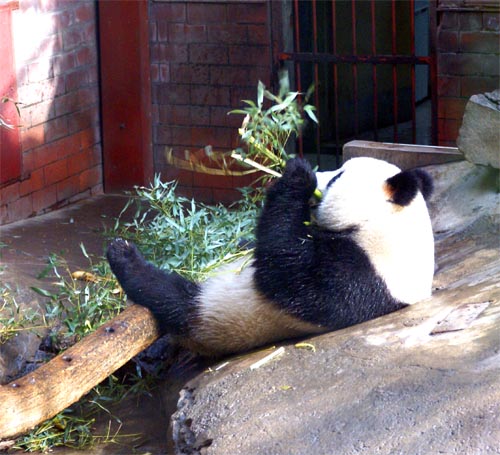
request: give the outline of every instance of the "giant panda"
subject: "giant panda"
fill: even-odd
[[[118,238],[108,246],[107,257],[112,270],[129,298],[135,303],[149,308],[157,320],[161,333],[170,334],[182,345],[197,353],[208,356],[218,356],[243,351],[278,340],[344,328],[397,310],[430,296],[434,269],[434,245],[431,224],[425,200],[432,194],[432,180],[428,174],[419,169],[404,171],[387,162],[371,158],[355,158],[348,161],[337,171],[315,174],[306,160],[296,158],[289,160],[282,176],[268,190],[262,211],[257,223],[254,255],[247,266],[241,261],[221,267],[213,277],[202,283],[191,282],[177,274],[161,270],[146,261],[133,243]],[[310,202],[317,186],[324,195],[316,208]]]

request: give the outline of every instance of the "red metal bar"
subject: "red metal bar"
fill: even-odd
[[[358,103],[358,83],[357,64],[353,63],[352,67],[353,81],[354,108],[354,123],[355,135],[357,136],[359,132],[359,126]],[[351,5],[352,36],[352,52],[355,57],[357,53],[357,42],[356,19],[356,7],[355,0],[352,0]]]
[[[376,64],[372,64],[372,74],[373,96],[373,113],[374,117],[373,122],[374,136],[374,140],[378,142],[378,92],[377,73],[377,69]],[[374,57],[376,54],[376,31],[375,0],[371,0],[371,27],[372,49],[372,53]]]
[[[430,77],[431,103],[431,140],[433,145],[438,145],[438,101],[437,84],[438,80],[437,75],[436,43],[437,21],[437,15],[436,0],[432,0],[429,4],[429,14],[430,18],[429,25],[430,28],[429,33],[429,49],[430,59],[429,63]]]
[[[312,0],[313,29],[313,52],[315,55],[318,51],[318,45],[317,41],[318,39],[317,16],[316,0]],[[318,63],[314,63],[314,91],[315,105],[317,109],[318,117],[320,116],[319,93],[319,84]],[[316,137],[316,146],[317,164],[319,168],[321,165],[321,161],[320,144],[321,140],[320,129],[320,125],[315,125]]]
[[[397,67],[394,63],[392,69],[393,93],[393,109],[394,131],[394,142],[398,142],[398,102],[397,71]],[[392,54],[395,55],[397,51],[396,42],[396,0],[392,0],[391,7],[391,11],[392,43]]]
[[[411,104],[412,138],[412,143],[415,144],[416,142],[416,89],[415,70],[415,66],[413,63],[410,67],[411,71]],[[411,55],[415,57],[415,4],[414,0],[410,0],[410,29],[411,51]]]
[[[340,148],[339,125],[338,98],[338,68],[336,62],[333,65],[334,91],[334,103],[335,135],[335,142],[336,164],[340,168],[340,154],[339,152]],[[336,0],[332,0],[332,51],[335,56],[337,53],[337,44],[336,27],[337,23],[336,18]]]
[[[294,0],[294,12],[295,32],[294,36],[295,46],[296,53],[300,53],[300,32],[299,9],[299,0]],[[295,60],[295,66],[296,83],[297,91],[300,92],[302,91],[301,86],[301,79],[300,62]],[[298,139],[299,153],[300,156],[303,156],[303,139],[301,134]]]

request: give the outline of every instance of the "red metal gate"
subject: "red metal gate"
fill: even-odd
[[[315,153],[317,163],[323,168],[339,165],[342,145],[353,138],[368,140],[436,144],[437,134],[435,38],[435,2],[427,0],[369,0],[359,1],[293,0],[293,40],[278,57],[291,70],[298,91],[306,90],[311,83],[315,85],[314,100],[320,121],[319,127],[311,126],[300,142],[300,152]],[[418,117],[417,107],[424,104],[423,122]],[[429,129],[427,134],[419,130]]]

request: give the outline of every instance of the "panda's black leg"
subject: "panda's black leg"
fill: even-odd
[[[116,239],[109,245],[106,255],[112,270],[128,297],[135,303],[150,309],[157,320],[162,333],[170,333],[176,335],[186,335],[189,329],[189,322],[192,316],[194,308],[194,300],[199,291],[199,287],[195,284],[175,273],[168,273],[147,262],[133,243],[122,239]]]

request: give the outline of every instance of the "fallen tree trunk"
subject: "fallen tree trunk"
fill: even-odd
[[[6,385],[0,386],[0,439],[11,438],[24,433],[36,425],[53,416],[78,400],[85,394],[128,361],[155,341],[159,336],[154,318],[148,309],[133,304],[115,318],[98,329],[67,350],[33,372]]]

